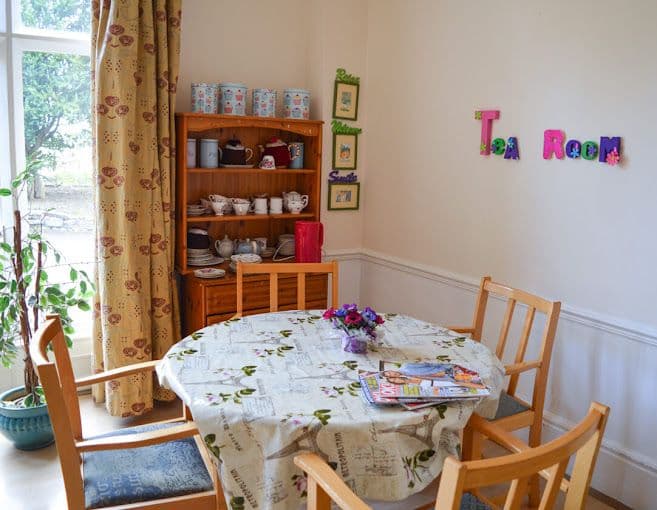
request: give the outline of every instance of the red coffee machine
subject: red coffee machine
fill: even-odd
[[[311,262],[309,263],[321,262],[321,251],[323,243],[323,226],[321,222],[307,221],[295,221],[295,259],[297,263]]]

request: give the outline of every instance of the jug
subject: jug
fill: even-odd
[[[245,240],[234,240],[234,247],[235,245],[234,252],[236,254],[248,254],[250,253],[259,254],[260,250],[260,247],[256,241],[252,241],[248,238]]]
[[[307,221],[297,221],[295,224],[295,233],[294,237],[295,243],[295,261],[299,263],[306,263],[321,262],[321,253],[323,242],[323,226],[321,222]]]

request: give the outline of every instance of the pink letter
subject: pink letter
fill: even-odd
[[[480,153],[482,155],[489,155],[491,147],[492,127],[492,121],[499,118],[499,110],[483,110],[475,112],[475,118],[481,120],[481,130]]]
[[[543,159],[551,159],[553,152],[559,160],[564,158],[564,151],[563,147],[564,135],[561,130],[544,130],[544,140]]]

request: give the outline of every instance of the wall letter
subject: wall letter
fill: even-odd
[[[563,147],[564,135],[561,130],[544,130],[544,140],[543,159],[551,159],[553,152],[558,159],[564,159],[564,151]]]
[[[582,157],[587,160],[594,160],[598,152],[598,147],[596,143],[592,141],[586,141],[582,146]]]
[[[575,158],[579,158],[581,154],[581,148],[582,150],[581,144],[578,140],[572,139],[567,142],[565,147],[566,155],[567,157],[572,159]]]
[[[480,152],[481,155],[490,155],[492,128],[492,121],[499,118],[499,110],[482,110],[475,112],[475,118],[481,120],[481,129]]]
[[[503,154],[505,150],[505,141],[501,138],[497,138],[493,140],[492,145],[492,150],[494,154],[499,155]]]
[[[515,159],[515,160],[519,159],[518,143],[516,137],[510,137],[507,141],[506,151],[504,155],[504,159]]]
[[[621,141],[620,137],[610,137],[600,136],[599,157],[599,162],[607,162],[607,158],[608,154],[616,150],[618,157],[621,153]]]

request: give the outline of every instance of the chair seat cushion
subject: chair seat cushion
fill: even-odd
[[[214,489],[211,478],[193,438],[186,438],[155,445],[137,448],[88,452],[83,454],[83,470],[85,501],[86,508],[93,509],[116,505],[140,502],[197,493]],[[181,423],[149,425],[128,428],[94,437],[110,437],[167,428]]]
[[[493,510],[490,506],[478,499],[477,497],[470,493],[464,493],[461,499],[460,510]]]
[[[494,419],[495,420],[510,416],[529,410],[530,408],[509,395],[504,391],[502,391],[500,398],[498,407],[496,415]]]

